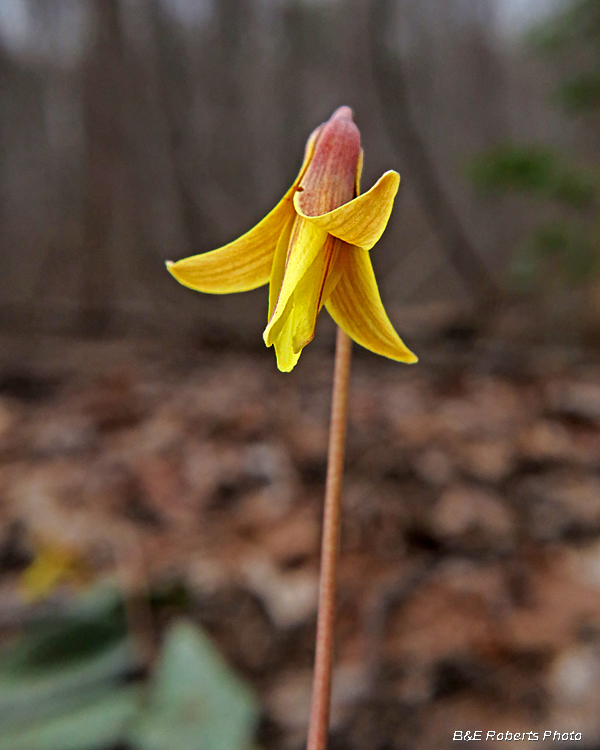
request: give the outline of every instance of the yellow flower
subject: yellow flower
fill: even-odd
[[[398,361],[414,363],[418,358],[407,349],[390,322],[381,301],[369,254],[387,225],[401,177],[394,171],[387,171],[368,192],[359,195],[362,155],[360,136],[349,107],[341,107],[310,136],[300,172],[293,185],[273,210],[251,230],[238,239],[219,249],[167,264],[167,268],[180,283],[198,291],[221,294],[251,290],[269,282],[269,320],[263,336],[267,346],[274,345],[279,369],[288,372],[295,366],[302,350],[313,338],[318,313],[324,304],[338,326],[355,341],[374,352]]]
[[[46,541],[39,544],[34,558],[30,565],[23,571],[20,582],[22,595],[29,601],[35,601],[46,597],[62,584],[67,582],[80,585],[90,582],[90,576],[91,572],[79,551],[64,544]]]

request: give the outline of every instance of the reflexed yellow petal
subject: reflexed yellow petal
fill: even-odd
[[[293,214],[291,199],[295,188],[292,188],[274,209],[255,227],[238,239],[221,248],[184,259],[174,263],[167,261],[167,267],[171,274],[183,285],[198,291],[219,294],[246,291],[261,286],[269,281],[275,248],[279,237],[287,222]]]
[[[417,358],[404,344],[392,326],[382,304],[368,251],[361,248],[345,248],[338,258],[338,263],[343,264],[343,274],[326,304],[327,309],[339,327],[347,333],[357,343],[376,353],[394,360],[410,363],[416,362]]]
[[[380,238],[388,222],[400,181],[400,177],[396,171],[387,171],[370,190],[347,203],[327,213],[317,216],[306,216],[302,210],[302,192],[297,192],[294,197],[294,205],[298,213],[313,224],[352,245],[367,249],[372,248]]]
[[[297,217],[293,227],[283,279],[278,298],[267,326],[263,335],[266,345],[270,346],[279,332],[281,319],[296,287],[324,245],[327,238],[327,232],[319,227],[304,219]]]
[[[289,220],[295,216],[292,201],[297,186],[309,166],[320,127],[311,134],[306,146],[304,160],[299,173],[292,186],[272,211],[252,229],[236,240],[218,249],[180,260],[176,262],[167,261],[167,269],[183,285],[198,291],[219,294],[247,291],[263,285],[270,280],[274,253],[281,234]]]

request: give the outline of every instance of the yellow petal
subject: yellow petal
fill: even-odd
[[[252,229],[236,240],[218,249],[180,260],[176,262],[167,261],[167,269],[183,285],[198,291],[219,294],[247,291],[263,285],[270,279],[274,253],[281,234],[289,220],[295,216],[292,199],[313,155],[315,145],[320,127],[311,134],[306,146],[303,164],[297,177],[292,186],[272,211]]]
[[[333,285],[326,285],[335,259],[340,241],[330,235],[326,239],[323,249],[319,252],[295,289],[293,296],[293,307],[292,315],[294,319],[294,329],[292,333],[292,343],[294,352],[299,352],[313,339],[318,315],[324,301],[325,290],[328,297],[333,289]]]
[[[198,291],[219,294],[247,291],[261,286],[269,281],[274,253],[278,239],[284,228],[286,223],[294,214],[291,197],[295,188],[292,188],[274,209],[255,227],[238,239],[218,249],[183,259],[175,263],[168,261],[167,267],[171,274],[183,285]]]
[[[341,272],[336,270],[340,266],[334,262],[344,244],[336,238],[329,236],[322,251],[317,256],[295,289],[278,324],[271,334],[277,357],[278,368],[282,371],[287,372],[293,369],[298,360],[302,350],[313,338],[318,313],[339,280]]]
[[[364,152],[361,147],[359,154],[359,156],[355,181],[355,196],[360,196],[360,183],[363,169],[364,157]]]
[[[301,351],[295,352],[293,348],[293,335],[296,319],[294,315],[294,310],[293,303],[291,300],[286,310],[283,323],[273,343],[275,349],[278,369],[283,372],[288,372],[292,370],[298,361]]]
[[[313,224],[352,245],[366,249],[371,249],[380,238],[388,222],[400,181],[400,175],[394,171],[387,171],[370,190],[347,203],[327,213],[316,216],[308,216],[302,212],[302,192],[297,192],[294,197],[294,205],[298,214],[305,218]]]
[[[277,300],[268,324],[263,335],[264,340],[267,346],[271,346],[280,331],[284,313],[296,287],[324,245],[327,238],[327,232],[323,229],[304,219],[297,217],[292,231],[282,283]]]
[[[343,264],[343,274],[326,304],[326,308],[338,326],[359,344],[376,353],[394,360],[410,363],[416,362],[417,358],[404,344],[392,326],[382,304],[368,251],[361,248],[345,248],[338,258],[338,263]]]
[[[268,317],[271,318],[277,301],[283,280],[284,275],[289,244],[295,220],[295,216],[289,219],[287,224],[282,231],[278,240],[272,264],[270,277],[269,298]]]

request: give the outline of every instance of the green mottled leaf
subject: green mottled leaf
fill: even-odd
[[[103,690],[120,679],[135,666],[135,659],[128,642],[124,640],[87,659],[65,665],[36,671],[33,675],[29,670],[23,675],[17,670],[0,672],[0,733],[21,723],[26,725],[33,717],[40,720],[46,716],[52,716],[67,710],[99,689]]]
[[[111,693],[95,700],[68,713],[53,717],[43,722],[32,721],[27,728],[0,735],[0,750],[104,750],[121,742],[126,738],[128,727],[139,708],[139,696],[137,690],[130,687],[111,691]],[[165,748],[171,747],[167,744]]]
[[[143,750],[246,750],[251,747],[258,713],[256,701],[247,686],[234,675],[210,640],[200,629],[188,622],[179,622],[174,625],[167,635],[154,678],[147,709],[140,718],[131,736],[135,746]]]
[[[92,590],[70,604],[66,610],[48,613],[35,619],[26,626],[22,636],[14,647],[5,652],[0,659],[0,672],[12,669],[24,674],[26,671],[33,672],[88,658],[123,639],[127,633],[122,603],[118,593],[110,589],[99,588]]]

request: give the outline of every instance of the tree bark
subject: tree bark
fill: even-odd
[[[501,293],[498,285],[471,242],[460,220],[445,193],[431,159],[426,145],[411,114],[408,86],[400,57],[391,57],[386,51],[385,31],[390,25],[393,0],[370,0],[369,35],[373,72],[385,121],[393,142],[399,148],[410,175],[411,182],[423,206],[431,226],[441,240],[448,259],[468,287],[480,313],[490,314],[501,301]]]

